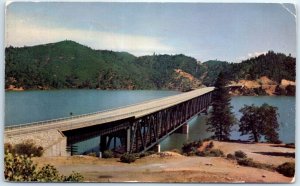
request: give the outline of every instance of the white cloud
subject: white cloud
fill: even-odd
[[[42,44],[60,41],[65,39],[72,40],[96,49],[104,49],[118,51],[127,51],[136,55],[142,55],[151,54],[154,52],[163,53],[167,53],[173,51],[173,48],[163,43],[161,38],[152,37],[137,35],[131,35],[90,30],[49,27],[49,28],[34,24],[28,24],[26,20],[21,20],[11,19],[7,21],[6,30],[6,46],[18,46],[20,47],[25,45],[29,46],[33,45]]]
[[[249,58],[254,57],[255,57],[259,56],[263,54],[264,54],[268,53],[264,51],[265,52],[258,52],[248,53],[248,57],[251,57]]]
[[[245,60],[246,60],[250,58],[259,56],[260,55],[268,53],[266,52],[255,52],[251,53],[248,53],[247,56],[242,56],[235,58],[237,59],[233,61],[237,63]]]

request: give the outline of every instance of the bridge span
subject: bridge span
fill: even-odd
[[[137,104],[104,111],[53,120],[30,123],[5,127],[5,141],[14,144],[22,142],[29,139],[35,141],[37,145],[43,146],[45,152],[45,156],[63,156],[67,155],[66,149],[73,144],[82,141],[98,136],[100,136],[100,151],[106,150],[112,146],[116,150],[130,153],[146,151],[154,147],[165,138],[174,132],[188,132],[188,127],[187,122],[194,116],[202,112],[206,111],[211,102],[211,97],[214,87],[207,87],[176,95],[148,101]],[[117,149],[116,144],[117,138],[121,144]]]

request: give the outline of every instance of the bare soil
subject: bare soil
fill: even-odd
[[[288,183],[292,182],[293,178],[286,177],[274,171],[269,171],[255,168],[239,166],[235,161],[230,160],[220,157],[200,157],[196,156],[188,157],[172,152],[164,152],[161,154],[152,155],[139,159],[135,162],[130,164],[122,163],[117,158],[107,159],[100,159],[96,157],[83,156],[63,157],[46,157],[34,158],[34,161],[40,166],[47,164],[53,164],[63,174],[67,175],[74,171],[81,173],[85,177],[85,181],[92,182],[185,182],[234,183],[238,182],[257,183]],[[241,143],[219,142],[214,141],[214,147],[223,150],[225,154],[232,153],[237,150],[242,150],[250,157],[258,161],[266,163],[272,163],[277,165],[287,161],[294,161],[294,157],[284,157],[279,153],[294,153],[296,149],[290,148],[280,147],[270,144],[253,144]]]

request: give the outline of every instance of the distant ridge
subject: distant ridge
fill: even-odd
[[[58,42],[33,46],[19,47],[7,47],[5,50],[5,85],[6,89],[50,89],[73,88],[110,89],[166,89],[186,91],[203,86],[208,86],[213,84],[219,72],[223,71],[228,81],[243,79],[257,79],[262,76],[266,76],[275,81],[279,82],[283,79],[295,81],[295,58],[281,53],[275,53],[272,51],[254,58],[249,59],[237,64],[213,60],[202,63],[197,62],[195,58],[189,57],[182,54],[176,55],[152,55],[137,57],[127,52],[118,52],[107,50],[95,50],[91,48],[70,40],[66,40]]]

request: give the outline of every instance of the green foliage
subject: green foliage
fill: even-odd
[[[5,165],[4,166],[4,172],[5,180],[12,181],[20,181],[18,182],[27,181],[36,181],[37,179],[36,174],[37,176],[37,170],[36,172],[37,167],[28,156],[20,155],[13,155],[12,153],[6,152],[8,153],[5,153],[4,161]]]
[[[8,143],[4,144],[5,152],[8,151],[13,154],[23,155],[30,156],[34,156],[38,157],[42,156],[43,152],[43,147],[39,146],[36,146],[34,142],[30,140],[28,140],[18,144],[14,145],[14,146]]]
[[[43,167],[38,171],[37,172],[37,176],[36,174],[37,180],[37,181],[44,182],[59,182],[63,180],[64,180],[64,176],[60,175],[56,168],[53,166],[48,164]]]
[[[203,63],[207,68],[208,75],[205,77],[204,82],[205,85],[213,85],[219,73],[223,72],[225,77],[228,81],[230,80],[234,80],[236,81],[240,79],[253,80],[260,78],[262,76],[266,76],[275,81],[279,83],[283,79],[295,81],[296,73],[296,67],[295,69],[296,62],[296,58],[280,53],[276,53],[270,50],[268,53],[252,58],[245,60],[240,63],[229,63],[215,60],[209,61]]]
[[[169,88],[169,83],[174,81],[175,69],[180,69],[198,78],[204,73],[205,69],[203,66],[197,63],[196,59],[182,55],[158,55],[137,57],[125,52],[116,52],[104,50],[94,50],[88,47],[79,44],[75,42],[66,40],[61,42],[35,46],[18,48],[10,47],[6,48],[5,53],[6,68],[5,69],[5,82],[6,88],[10,85],[27,89],[51,88],[88,88],[111,89],[160,89]],[[173,87],[180,89],[185,87]]]
[[[256,79],[262,76],[267,76],[271,79],[279,82],[283,79],[295,81],[295,67],[296,61],[293,57],[271,51],[265,54],[244,61],[240,63],[230,63],[223,61],[214,60],[205,62],[201,64],[196,59],[181,54],[177,55],[153,55],[137,57],[125,52],[116,52],[105,50],[95,50],[72,41],[66,40],[60,42],[30,47],[7,47],[5,50],[5,87],[12,85],[16,87],[22,87],[25,89],[48,89],[71,88],[114,89],[176,89],[184,91],[188,91],[193,87],[191,82],[185,78],[181,78],[175,73],[175,69],[180,69],[190,74],[199,80],[202,80],[204,85],[210,86],[214,85],[219,73],[222,72],[226,80],[233,80],[246,79],[251,80]],[[295,87],[289,87],[288,95],[292,95],[295,91]],[[262,92],[258,88],[257,93]]]
[[[271,171],[275,170],[274,166],[268,164],[260,163],[255,161],[254,162],[252,158],[240,158],[242,159],[237,159],[237,162],[239,165],[251,167],[262,169],[269,170],[273,170]]]
[[[286,88],[286,95],[289,96],[295,96],[296,92],[296,87],[293,85],[288,85]]]
[[[224,156],[224,152],[222,150],[218,149],[211,149],[209,152],[208,156],[215,157],[223,157]]]
[[[224,156],[224,152],[222,150],[218,149],[206,149],[203,151],[198,151],[197,150],[196,155],[204,157],[222,157]]]
[[[213,86],[217,79],[219,74],[222,72],[227,74],[226,72],[230,70],[232,64],[229,63],[225,61],[211,60],[207,61],[202,64],[207,68],[207,76],[204,78],[203,83],[204,84],[207,86]]]
[[[241,107],[240,112],[244,115],[240,118],[239,129],[240,133],[241,131],[241,135],[250,134],[250,140],[255,140],[253,141],[258,142],[262,135],[263,136],[264,136],[267,141],[273,143],[280,143],[278,134],[279,126],[277,118],[278,113],[277,112],[277,107],[273,107],[265,103],[260,107],[252,105],[251,106],[245,105],[242,109]]]
[[[183,153],[190,155],[194,155],[199,147],[202,146],[203,142],[200,140],[199,141],[195,141],[183,144],[182,150],[182,154]]]
[[[276,168],[277,171],[285,176],[290,177],[294,177],[295,173],[295,163],[291,162],[286,162],[280,165]]]
[[[247,158],[247,154],[240,150],[239,151],[235,151],[234,156],[237,158],[241,158],[242,159]]]
[[[29,156],[25,155],[21,155],[13,154],[8,151],[6,151],[4,159],[4,174],[5,180],[12,181],[25,182],[29,181],[52,182],[62,182],[67,181],[76,182],[83,181],[83,176],[82,176],[78,173],[74,172],[70,175],[66,177],[67,176],[60,175],[56,168],[54,166],[50,165],[46,165],[41,168],[42,169],[38,169],[36,163],[35,165]]]
[[[120,157],[120,161],[126,163],[130,163],[135,162],[136,158],[137,157],[133,154],[126,153],[124,154]]]
[[[114,153],[110,150],[105,150],[102,155],[103,158],[113,158],[114,157]]]
[[[207,124],[208,126],[207,131],[212,132],[213,134],[212,138],[216,139],[220,141],[228,140],[230,136],[231,128],[233,125],[235,121],[234,117],[231,111],[232,106],[230,104],[231,99],[229,94],[228,92],[228,88],[224,87],[226,86],[226,81],[224,78],[224,74],[220,73],[216,81],[215,85],[214,85],[216,89],[213,93],[212,98],[212,109],[210,118],[208,120]]]
[[[69,176],[63,178],[65,179],[62,181],[69,182],[81,182],[85,179],[84,178],[80,173],[76,172],[73,171]]]

